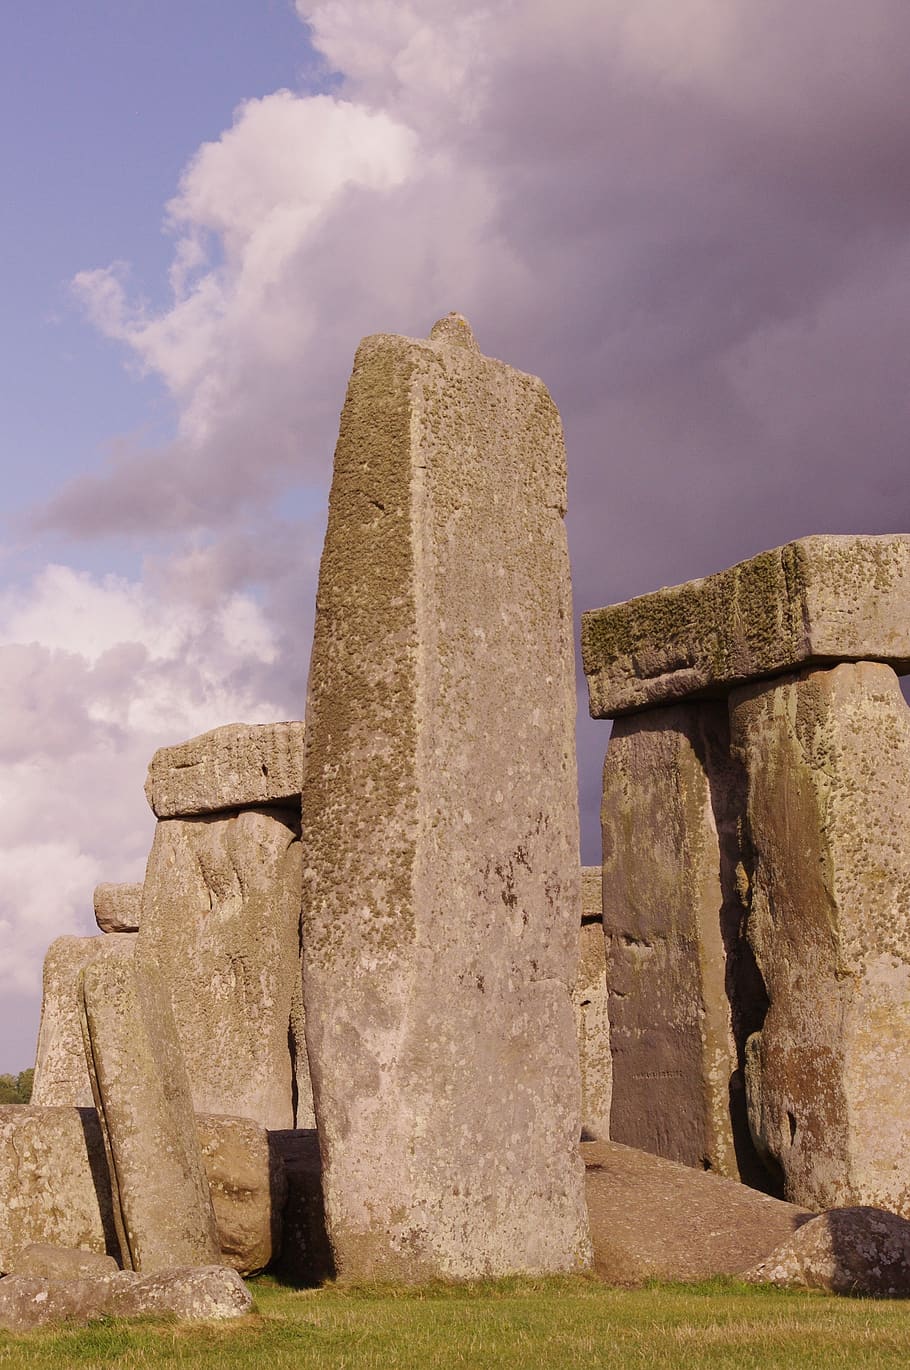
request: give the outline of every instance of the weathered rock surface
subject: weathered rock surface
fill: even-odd
[[[125,933],[134,933],[139,929],[143,883],[102,883],[95,888],[93,902],[96,921],[101,931],[108,934]]]
[[[218,1264],[220,1252],[212,1203],[203,1165],[188,1083],[164,979],[149,963],[138,969],[134,960],[93,961],[83,974],[84,1033],[92,1083],[112,1183],[113,1213],[124,1265],[147,1274],[179,1266]]]
[[[29,1243],[9,1260],[9,1269],[5,1273],[44,1278],[50,1280],[61,1280],[106,1277],[116,1273],[119,1268],[118,1263],[112,1256],[98,1252],[68,1247],[58,1247],[45,1243]]]
[[[768,1196],[729,1179],[706,1173],[612,1142],[590,1142],[580,1145],[586,1168],[586,1192],[594,1249],[595,1272],[613,1284],[636,1284],[651,1278],[686,1281],[721,1275],[742,1275],[786,1240],[798,1227],[814,1216],[811,1212]]]
[[[580,1087],[572,1004],[580,909],[570,591],[564,524],[565,466],[560,418],[542,382],[481,355],[465,322],[454,316],[435,325],[428,342],[378,334],[358,349],[342,417],[320,576],[308,698],[302,840],[306,855],[303,931],[307,1039],[323,1158],[326,1212],[339,1277],[419,1278],[582,1268],[590,1258],[578,1153]]]
[[[751,1150],[740,1082],[729,986],[746,982],[741,930],[745,912],[736,887],[737,843],[736,826],[743,800],[741,776],[730,758],[726,706],[709,702],[678,705],[618,720],[609,741],[603,775],[603,919],[606,941],[613,1079],[610,1138],[680,1162],[735,1177],[739,1174],[738,1155]]]
[[[248,1117],[271,1129],[293,1127],[296,1062],[291,1040],[292,1018],[300,1001],[300,847],[297,815],[275,808],[250,808],[235,814],[160,821],[156,828],[146,876],[136,963],[158,967],[167,984],[196,1112]],[[295,1023],[294,1047],[298,1047],[300,1027]],[[301,1089],[305,1112],[309,1090]],[[305,1059],[298,1072],[306,1080]]]
[[[13,1271],[23,1249],[34,1243],[120,1256],[113,1218],[110,1179],[101,1131],[94,1109],[0,1106],[0,1274]],[[273,1155],[268,1135],[247,1120],[203,1116],[196,1118],[197,1133],[214,1207],[223,1259],[244,1274],[254,1273],[278,1252],[276,1241],[286,1189],[279,1152]],[[266,1258],[267,1241],[274,1243]]]
[[[217,1267],[174,1269],[147,1276],[124,1270],[107,1277],[56,1280],[19,1274],[0,1280],[0,1328],[18,1333],[55,1323],[84,1324],[103,1317],[173,1316],[182,1321],[218,1320],[245,1315],[252,1307],[252,1298],[236,1271]]]
[[[787,1197],[819,1209],[849,1205],[877,1205],[910,1217],[910,1108],[906,1103],[910,1063],[910,792],[910,716],[894,672],[883,664],[861,663],[802,673],[735,692],[730,705],[733,743],[748,772],[748,829],[754,864],[748,932],[770,1001],[763,1028],[748,1041],[746,1072],[750,1120],[760,1146],[783,1173]]]
[[[136,940],[135,935],[114,933],[107,936],[79,937],[67,936],[56,939],[49,948],[44,961],[42,1009],[31,1101],[34,1105],[85,1107],[93,1107],[93,1099],[81,1032],[80,975],[93,960],[132,957]]]
[[[298,721],[253,725],[238,723],[220,727],[178,745],[159,749],[150,762],[145,791],[151,808],[158,818],[184,817],[254,806],[288,806],[296,809],[302,785],[303,745],[303,723]]]
[[[282,1213],[287,1196],[287,1182],[281,1160],[271,1152],[268,1132],[248,1119],[224,1117],[197,1117],[196,1122],[203,1163],[212,1200],[222,1257],[244,1275],[263,1270],[281,1247]]]
[[[835,1293],[910,1298],[910,1221],[882,1209],[861,1206],[831,1210],[813,1218],[800,1227],[769,1255],[746,1274],[746,1279],[758,1283],[827,1290]]]
[[[0,1273],[10,1272],[20,1251],[34,1242],[59,1247],[78,1247],[87,1251],[120,1256],[113,1216],[110,1183],[100,1128],[94,1109],[9,1105],[0,1107]]]
[[[609,717],[695,695],[722,694],[736,684],[814,664],[871,659],[890,662],[900,674],[910,671],[910,620],[905,610],[910,594],[910,535],[865,536],[818,535],[797,540],[713,575],[584,614],[582,626],[582,651],[593,717]]]
[[[573,996],[575,1010],[582,1089],[582,1137],[587,1140],[608,1139],[612,1088],[612,1072],[605,944],[602,916],[602,867],[582,867],[582,909],[578,965]]]

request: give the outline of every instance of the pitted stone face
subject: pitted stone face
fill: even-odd
[[[910,535],[866,536],[817,535],[795,541],[710,576],[583,614],[582,651],[592,716],[610,718],[686,698],[721,697],[738,685],[810,665],[832,665],[839,661],[879,660],[891,664],[900,675],[910,670]]]

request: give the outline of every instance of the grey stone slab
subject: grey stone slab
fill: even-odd
[[[593,717],[613,717],[687,697],[723,694],[735,685],[813,664],[869,659],[890,662],[899,673],[910,672],[910,535],[861,536],[817,535],[800,539],[709,576],[583,614],[582,651]]]
[[[559,416],[542,382],[481,355],[463,319],[441,320],[427,341],[378,334],[360,344],[343,411],[320,575],[308,697],[302,839],[305,854],[303,938],[306,1033],[323,1158],[326,1215],[339,1276],[416,1279],[582,1268],[590,1257],[579,1159],[580,1086],[572,1004],[580,909],[571,602],[565,530],[565,457]]]
[[[96,921],[101,931],[105,933],[129,933],[138,931],[143,887],[141,883],[102,883],[95,888],[93,902]]]
[[[298,814],[278,808],[252,808],[233,813],[158,821],[147,868],[137,955],[139,965],[157,967],[166,980],[196,1112],[247,1117],[271,1129],[295,1125],[295,1087],[305,1114],[309,1098],[300,1004],[300,942],[301,852]]]
[[[134,954],[136,935],[112,933],[106,936],[80,937],[67,936],[56,939],[49,948],[44,961],[41,1017],[31,1101],[34,1105],[51,1106],[92,1107],[94,1102],[82,1038],[80,975],[93,960],[130,957]]]
[[[147,1274],[175,1266],[219,1264],[220,1251],[213,1208],[201,1154],[187,1078],[165,983],[147,963],[138,974],[135,959],[91,963],[83,974],[84,1034],[92,1084],[111,1177],[114,1215],[124,1264]]]
[[[910,1217],[910,1113],[906,1083],[910,1075],[910,797],[910,716],[894,672],[886,664],[860,663],[804,672],[737,691],[730,699],[731,741],[748,774],[747,834],[751,850],[750,911],[746,927],[770,1001],[763,1024],[747,1043],[746,1077],[751,1125],[759,1144],[783,1176],[787,1197],[816,1208],[873,1205]]]
[[[737,884],[737,824],[744,801],[743,777],[730,758],[726,706],[712,702],[677,705],[618,720],[610,737],[603,772],[603,909],[613,1064],[610,1139],[726,1176],[740,1176],[740,1153],[751,1150],[740,1078],[736,1036],[743,1041],[755,1021],[747,1016],[739,1035],[730,988],[744,982],[741,972],[743,906]]]
[[[119,1259],[120,1251],[113,1215],[110,1177],[101,1129],[95,1109],[11,1105],[0,1107],[0,1274],[20,1268],[21,1252],[35,1245],[57,1249],[78,1248],[82,1256],[107,1252]],[[277,1255],[286,1189],[281,1153],[274,1154],[269,1135],[248,1120],[197,1115],[196,1128],[218,1228],[223,1260],[245,1275],[256,1271]]]
[[[609,1018],[609,1004],[606,974],[606,951],[602,914],[602,869],[597,867],[582,867],[582,914],[579,941],[578,966],[573,994],[582,1088],[582,1138],[586,1140],[608,1139],[612,1091],[612,1065]]]
[[[151,808],[158,818],[181,817],[253,806],[282,804],[297,809],[302,782],[303,724],[297,721],[253,725],[240,723],[222,726],[178,745],[162,748],[155,753],[149,766],[145,790]]]

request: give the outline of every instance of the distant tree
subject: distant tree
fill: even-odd
[[[16,1075],[8,1074],[0,1074],[0,1104],[20,1104],[29,1103],[31,1096],[34,1070],[30,1068]]]

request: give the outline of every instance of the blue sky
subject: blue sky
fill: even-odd
[[[421,335],[450,308],[466,313],[483,350],[544,377],[563,415],[569,458],[569,538],[578,611],[694,577],[809,532],[883,532],[909,529],[910,133],[906,95],[907,1],[747,0],[402,0],[57,0],[5,7],[0,44],[3,189],[0,448],[6,492],[0,594],[0,1070],[23,1067],[34,1055],[42,954],[53,936],[92,932],[91,892],[98,881],[141,879],[153,824],[141,788],[152,750],[222,723],[301,716],[325,504],[338,414],[358,338],[379,330]],[[607,728],[585,719],[582,695],[579,744],[584,860],[597,860],[599,779]]]

